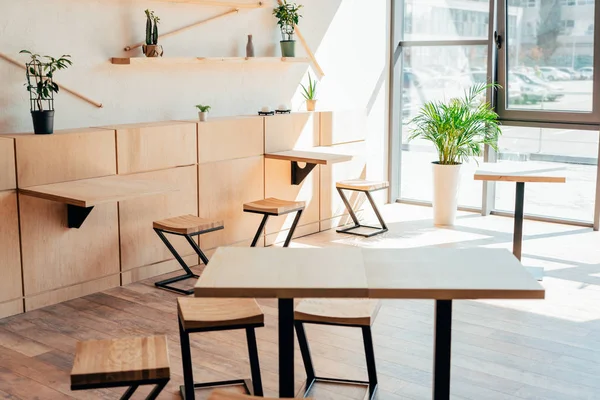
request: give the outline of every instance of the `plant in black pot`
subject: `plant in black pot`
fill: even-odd
[[[304,6],[283,0],[279,0],[279,6],[273,10],[273,14],[278,20],[278,24],[282,34],[282,39],[280,43],[283,57],[295,57],[295,39],[294,41],[295,28],[302,16],[299,14],[299,10]]]
[[[69,55],[63,55],[59,58],[35,54],[27,50],[21,50],[21,53],[30,55],[30,62],[26,63],[26,70],[27,82],[25,86],[30,95],[30,102],[31,112],[35,134],[49,134],[53,133],[54,121],[54,93],[59,93],[59,86],[53,81],[54,73],[58,70],[66,69],[73,64]]]

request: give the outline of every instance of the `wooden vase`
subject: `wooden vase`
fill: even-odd
[[[163,55],[163,49],[161,45],[142,45],[142,49],[146,57],[162,57]]]
[[[306,100],[306,107],[307,111],[315,111],[316,107],[316,104],[317,100]]]

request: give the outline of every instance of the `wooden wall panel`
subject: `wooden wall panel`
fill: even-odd
[[[80,229],[67,229],[67,207],[63,204],[19,194],[23,270],[24,290],[26,296],[84,282],[119,273],[119,252],[117,203],[112,203],[95,206]]]
[[[319,212],[319,171],[322,166],[317,166],[300,185],[291,185],[291,169],[290,162],[286,161],[271,159],[265,159],[265,198],[273,197],[285,200],[299,200],[306,201],[306,207],[299,222],[299,227],[316,223],[316,230],[313,229],[302,233],[305,235],[309,233],[318,232]],[[270,217],[267,223],[266,231],[267,235],[282,231],[287,231],[292,224],[295,214],[289,214],[278,217]],[[268,239],[266,245],[272,244]],[[303,232],[299,228],[296,233]]]
[[[225,226],[224,230],[214,232],[201,236],[200,241],[202,248],[207,250],[215,247],[232,244],[253,238],[260,222],[260,216],[256,214],[244,213],[242,204],[264,198],[264,156],[253,157],[209,163],[199,165],[199,216],[207,218],[220,218],[224,220]]]
[[[17,205],[17,193],[13,190],[0,192],[0,219],[1,223],[0,234],[0,303],[11,300],[23,297],[22,288],[21,261],[20,256],[19,227]]]
[[[366,110],[348,110],[350,111],[320,112],[320,146],[326,146],[364,140],[366,138],[367,126]]]
[[[334,164],[327,166],[321,166],[320,173],[320,207],[321,231],[346,224],[350,221],[348,213],[335,187],[338,181],[350,179],[366,179],[367,168],[365,152],[366,152],[366,143],[363,141],[353,143],[331,146],[332,151],[350,154],[354,156],[353,160],[346,162]],[[357,192],[345,191],[346,195],[356,211],[362,210],[364,201],[366,201],[365,196]]]
[[[12,189],[16,188],[16,174],[15,165],[14,144],[14,140],[11,138],[0,138],[0,190]]]
[[[122,285],[127,285],[131,283],[150,278],[175,271],[179,271],[179,273],[183,273],[180,264],[174,259],[173,259],[129,270],[122,272]],[[184,261],[191,267],[195,266],[199,264],[199,257],[194,253],[194,255],[186,256],[183,257]],[[191,279],[190,282],[194,282]]]
[[[94,293],[107,290],[111,288],[118,287],[120,284],[120,276],[118,274],[102,278],[85,282],[71,286],[58,289],[31,296],[25,298],[25,311],[29,311],[50,305],[85,296]]]
[[[265,117],[265,152],[267,153],[297,149],[314,147],[319,145],[319,131],[320,122],[319,113],[305,112],[279,115]]]
[[[198,157],[199,163],[204,163],[263,155],[264,146],[264,117],[254,116],[248,116],[246,117],[236,117],[220,118],[198,123]]]
[[[23,299],[16,299],[18,300],[13,300],[6,302],[0,303],[0,319],[4,318],[24,312],[23,303]]]
[[[121,254],[121,269],[124,271],[161,262],[174,258],[152,228],[153,221],[187,214],[197,215],[198,206],[197,197],[197,169],[196,165],[157,171],[135,174],[135,179],[158,181],[175,185],[180,191],[128,200],[119,203],[120,242]],[[187,255],[194,253],[189,244],[183,237],[172,235],[167,235],[180,254]]]
[[[84,129],[57,131],[51,135],[40,135],[26,134],[15,136],[17,165],[17,179],[18,187],[25,187],[111,175],[116,174],[115,132],[109,130],[88,128]]]
[[[196,147],[196,123],[177,121],[109,126],[104,128],[116,130],[117,144],[118,174],[127,174],[196,164],[197,160]]]

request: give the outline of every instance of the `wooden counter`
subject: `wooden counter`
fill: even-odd
[[[58,130],[53,135],[15,134],[0,135],[0,216],[7,224],[0,237],[0,255],[3,279],[0,283],[0,318],[176,270],[179,266],[151,228],[154,220],[189,214],[224,220],[226,229],[204,235],[198,240],[209,256],[220,245],[248,246],[260,221],[258,216],[243,212],[241,204],[269,197],[306,201],[307,206],[296,232],[297,236],[318,232],[322,226],[333,226],[330,206],[322,209],[323,199],[335,203],[334,180],[357,178],[365,173],[364,161],[347,160],[364,148],[361,133],[356,127],[344,138],[346,118],[335,113],[303,112],[267,117],[251,115],[210,119],[206,122],[174,121],[111,125],[93,128]],[[283,241],[292,222],[283,216],[270,219],[259,245],[269,245]],[[95,207],[80,229],[66,229],[65,203],[78,207]],[[315,161],[315,170],[299,185],[291,185],[290,157],[295,161]],[[198,263],[197,257],[183,240],[174,239],[173,244],[191,266]],[[315,147],[319,147],[318,154],[309,154]]]

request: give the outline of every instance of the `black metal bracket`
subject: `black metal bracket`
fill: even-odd
[[[68,227],[71,228],[79,229],[90,213],[95,206],[89,207],[85,207],[75,206],[67,203],[67,211]]]
[[[317,165],[312,163],[307,163],[303,169],[299,166],[297,161],[291,161],[291,181],[292,185],[297,185],[301,184],[308,175]]]

